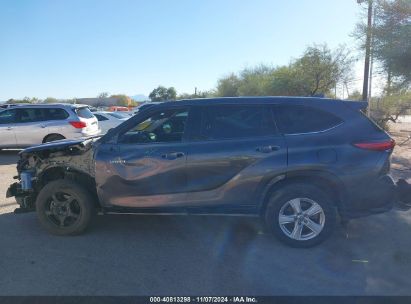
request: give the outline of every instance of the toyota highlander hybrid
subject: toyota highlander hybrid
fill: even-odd
[[[317,244],[330,236],[337,222],[390,210],[393,205],[396,185],[388,174],[390,169],[390,156],[396,143],[362,113],[368,104],[322,98],[272,97],[246,98],[248,97],[187,100],[163,103],[148,107],[99,138],[60,141],[27,148],[19,154],[17,182],[10,186],[7,196],[15,196],[21,211],[36,210],[40,222],[48,232],[59,235],[79,234],[87,227],[94,212],[141,213],[234,214],[260,216],[267,229],[288,245],[298,247],[309,247]],[[71,116],[74,110],[66,110]]]

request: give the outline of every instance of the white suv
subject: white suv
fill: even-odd
[[[100,132],[97,120],[86,105],[60,104],[43,104],[41,105],[26,105],[0,110],[0,148],[21,148],[57,140],[66,139],[71,139],[98,135]]]

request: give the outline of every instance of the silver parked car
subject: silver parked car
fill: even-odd
[[[97,119],[91,112],[87,105],[59,104],[43,104],[41,105],[27,105],[0,110],[0,148],[21,148],[62,139],[72,139],[98,135],[100,132]]]
[[[122,112],[116,112],[100,111],[96,111],[98,112],[93,112],[93,114],[98,120],[99,126],[101,129],[101,133],[103,134],[107,133],[108,130],[117,126],[125,121],[131,117],[127,114],[123,114]]]

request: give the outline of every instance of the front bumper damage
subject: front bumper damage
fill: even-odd
[[[21,213],[35,210],[35,202],[38,194],[46,183],[51,180],[61,178],[68,178],[76,173],[94,177],[93,170],[94,166],[93,157],[93,148],[94,139],[85,139],[76,141],[63,141],[46,144],[26,149],[19,153],[20,157],[17,164],[17,168],[18,176],[13,177],[19,181],[10,185],[6,193],[6,197],[15,197],[17,202],[21,206],[14,213]]]
[[[34,205],[35,203],[35,197],[33,189],[29,189],[23,190],[22,187],[21,182],[16,182],[9,186],[9,187],[6,193],[7,198],[11,197],[15,197],[16,201],[20,206],[20,207],[15,209],[13,213],[23,213],[28,212],[35,211]]]

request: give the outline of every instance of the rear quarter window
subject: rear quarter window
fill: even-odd
[[[338,117],[333,114],[310,106],[292,105],[279,105],[274,107],[274,112],[277,126],[282,134],[300,134],[324,131],[334,127],[344,122]]]
[[[88,107],[82,107],[80,108],[75,108],[74,110],[77,115],[82,118],[89,119],[94,117],[94,116]]]
[[[367,122],[373,129],[374,130],[380,132],[384,132],[384,131],[372,117],[368,117],[362,110],[359,110],[360,115],[363,120],[367,121]]]

